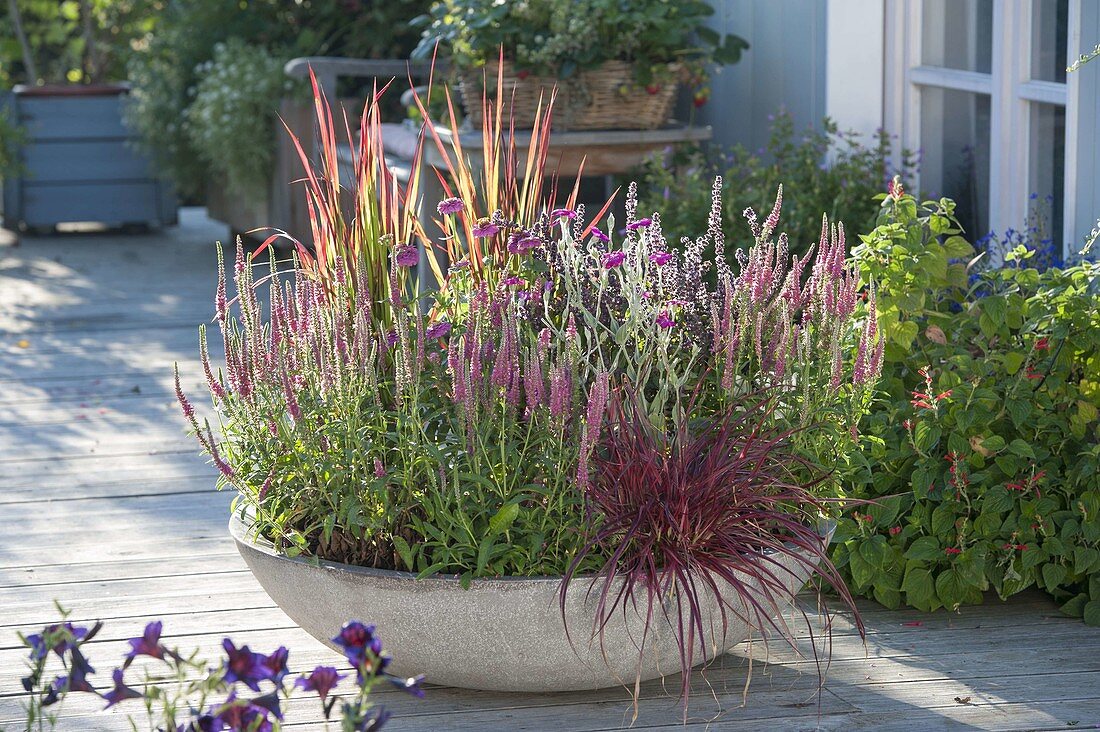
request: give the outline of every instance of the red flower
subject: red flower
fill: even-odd
[[[949,547],[944,550],[947,555],[956,555],[961,554],[962,550],[958,548],[953,547]]]
[[[1048,338],[1044,337],[1036,341],[1035,346],[1036,350],[1044,351],[1049,349],[1049,343]]]
[[[902,531],[902,527],[898,526],[894,526],[889,529],[889,534],[894,537]]]

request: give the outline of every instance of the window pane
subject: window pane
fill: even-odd
[[[949,197],[956,201],[958,218],[968,233],[976,239],[989,231],[990,145],[990,99],[988,95],[925,86],[921,93],[921,144],[920,175],[922,195],[932,198]]]
[[[1065,83],[1066,79],[1067,51],[1068,0],[1036,0],[1033,5],[1031,78],[1035,79]]]
[[[1063,211],[1065,167],[1065,108],[1057,105],[1031,103],[1031,109],[1029,183],[1031,194],[1029,209],[1029,226],[1037,227],[1036,240],[1050,239],[1055,245],[1055,251],[1061,252],[1064,232],[1062,216]]]
[[[993,0],[924,0],[922,10],[922,64],[991,74],[992,48]]]

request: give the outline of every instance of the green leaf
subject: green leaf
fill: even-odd
[[[956,515],[953,505],[945,503],[937,507],[933,512],[931,520],[931,529],[933,534],[942,536],[953,530],[956,520]]]
[[[995,486],[985,492],[982,498],[982,505],[981,510],[983,514],[988,513],[1000,513],[1011,509],[1014,503],[1013,497],[1009,493],[1003,486]]]
[[[1035,454],[1030,444],[1023,440],[1016,437],[1008,446],[1009,451],[1016,455],[1033,460],[1035,459]]]
[[[930,611],[935,609],[937,602],[932,575],[927,569],[912,567],[906,573],[901,588],[906,594],[906,601],[910,605],[924,611]]]
[[[968,257],[974,254],[974,250],[970,243],[965,240],[962,236],[955,235],[947,238],[943,244],[946,253],[949,258],[956,259]]]
[[[906,559],[927,560],[936,560],[943,557],[943,551],[937,538],[932,536],[923,536],[916,539],[909,547],[904,555]]]
[[[1060,611],[1064,614],[1071,617],[1083,617],[1085,606],[1090,602],[1088,594],[1080,593],[1061,606]]]
[[[981,444],[983,448],[992,452],[998,452],[1006,447],[1006,442],[1003,437],[996,435],[991,436],[983,439]]]
[[[1100,550],[1089,547],[1077,547],[1074,551],[1074,571],[1079,574],[1089,574],[1095,569],[1100,567]]]
[[[948,569],[937,576],[935,584],[937,596],[947,609],[954,610],[964,604],[979,604],[981,600],[981,593],[978,588],[966,582],[960,574],[954,569]]]
[[[1006,372],[1011,375],[1015,374],[1026,360],[1026,356],[1021,353],[1013,351],[1004,355],[1003,359]]]
[[[489,525],[490,532],[492,536],[497,536],[509,530],[519,514],[520,510],[518,503],[508,503],[501,507],[490,520]]]
[[[1042,567],[1042,573],[1043,583],[1046,589],[1051,592],[1060,587],[1068,572],[1067,568],[1060,564],[1052,563],[1048,563]]]
[[[929,453],[938,443],[942,433],[940,428],[936,425],[931,423],[927,420],[921,420],[917,424],[914,430],[914,438],[917,448],[923,453]]]
[[[1085,623],[1090,626],[1100,626],[1100,600],[1093,600],[1084,605],[1082,616]]]
[[[861,556],[872,568],[881,569],[883,565],[887,549],[887,542],[885,537],[881,535],[874,535],[861,542],[859,548],[859,552]]]
[[[872,581],[877,570],[877,568],[868,563],[863,557],[860,551],[850,553],[849,562],[849,567],[852,574],[853,582],[857,589],[862,589],[868,586]]]
[[[413,571],[415,567],[415,556],[411,548],[405,539],[398,535],[395,535],[391,538],[395,548],[408,570]]]

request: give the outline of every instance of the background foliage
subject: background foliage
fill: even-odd
[[[261,164],[274,144],[274,127],[279,95],[261,95],[273,88],[272,74],[262,73],[261,88],[251,88],[253,76],[260,68],[269,70],[296,56],[331,55],[359,58],[403,58],[409,55],[418,35],[406,22],[426,7],[424,0],[396,0],[382,4],[360,0],[305,0],[289,3],[278,0],[244,0],[235,3],[218,0],[170,0],[158,16],[156,32],[149,35],[129,63],[128,74],[135,88],[128,120],[139,132],[150,154],[173,178],[183,193],[194,196],[202,192],[211,160],[219,160],[226,149],[233,148],[235,160],[246,160],[247,180],[268,175],[270,163]],[[208,109],[242,103],[252,113],[223,115],[190,110],[204,89],[207,93],[198,106]],[[203,74],[216,72],[225,88],[221,96],[199,83]],[[231,39],[235,40],[215,62],[215,49]],[[248,119],[258,113],[261,119]]]
[[[877,282],[880,319],[887,342],[883,375],[884,402],[861,425],[874,443],[858,482],[860,495],[878,503],[841,521],[835,559],[848,575],[852,589],[893,608],[904,603],[925,611],[981,602],[983,591],[994,590],[1003,598],[1035,585],[1051,593],[1068,613],[1100,625],[1100,355],[1099,265],[1087,261],[1068,269],[1033,269],[1034,251],[1022,245],[1007,254],[1007,267],[976,273],[966,267],[974,250],[959,234],[951,200],[919,204],[909,195],[887,197],[879,225],[855,252],[866,278]]]
[[[853,132],[842,132],[829,118],[823,120],[821,130],[796,131],[791,114],[781,111],[775,115],[767,148],[752,152],[741,146],[708,157],[698,148],[651,159],[640,173],[641,210],[661,210],[663,226],[673,240],[700,235],[699,227],[711,205],[709,186],[716,175],[724,176],[724,204],[721,221],[728,243],[744,242],[750,232],[742,214],[745,209],[767,210],[779,184],[785,186],[784,223],[792,252],[803,253],[819,239],[823,212],[833,221],[842,221],[851,233],[872,230],[879,210],[872,199],[895,172],[907,180],[917,171],[913,157],[903,153],[902,170],[893,172],[889,164],[891,140],[884,132],[870,141]]]

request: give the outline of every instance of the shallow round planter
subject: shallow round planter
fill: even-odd
[[[674,628],[657,609],[646,640],[645,654],[638,654],[645,620],[635,610],[618,611],[604,629],[603,644],[591,635],[601,580],[582,577],[571,582],[566,603],[568,638],[559,603],[560,577],[476,579],[464,590],[456,578],[436,577],[417,580],[413,574],[289,557],[275,551],[269,542],[254,540],[248,526],[234,514],[229,528],[243,558],[267,593],[302,628],[329,646],[342,624],[352,618],[377,625],[387,652],[393,656],[392,672],[402,675],[425,674],[429,681],[443,685],[484,690],[542,692],[594,689],[633,683],[638,676],[643,682],[681,670]],[[706,655],[695,652],[697,662],[706,663],[747,638],[752,628],[729,612],[725,633],[716,601],[702,613],[711,635]],[[806,566],[792,557],[775,555],[770,570],[792,590],[799,588],[810,576]],[[727,601],[739,608],[737,594],[731,590]]]

